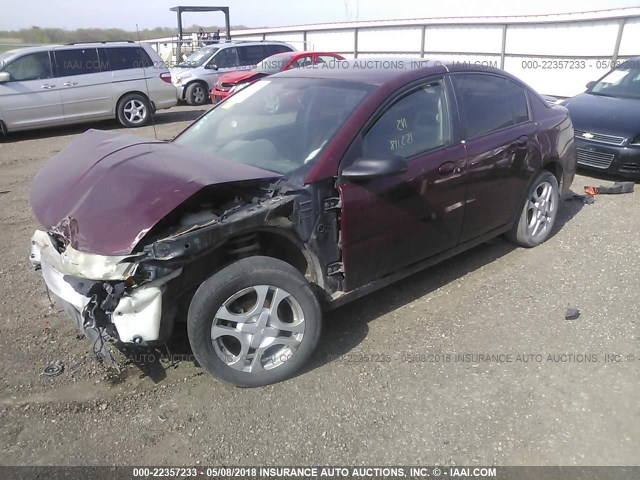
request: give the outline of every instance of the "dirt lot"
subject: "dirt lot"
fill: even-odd
[[[575,201],[562,201],[559,230],[545,245],[533,250],[515,249],[501,238],[329,314],[319,348],[306,372],[287,382],[259,389],[235,389],[212,379],[190,360],[188,348],[179,340],[170,348],[181,360],[176,363],[151,361],[157,353],[147,352],[144,369],[129,363],[119,375],[92,361],[89,347],[58,308],[50,306],[40,274],[32,271],[27,260],[30,235],[36,227],[28,202],[30,180],[46,160],[88,128],[79,128],[14,135],[0,144],[0,464],[211,464],[356,464],[639,465],[640,436],[640,343],[638,289],[640,282],[640,193],[617,196],[599,196],[592,206]],[[158,138],[172,137],[199,114],[199,109],[182,107],[158,114]],[[54,379],[40,375],[44,367],[53,360],[63,361],[65,371]],[[573,322],[564,319],[567,306],[578,307],[583,314]],[[577,176],[574,191],[603,180]],[[153,136],[151,127],[128,133]],[[116,129],[117,125],[107,122],[94,127]],[[366,355],[390,361],[366,361]]]

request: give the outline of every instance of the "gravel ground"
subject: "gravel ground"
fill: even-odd
[[[29,183],[45,161],[88,128],[82,127],[18,134],[0,142],[0,465],[213,464],[353,464],[640,465],[640,422],[639,381],[640,345],[638,290],[640,275],[640,212],[637,194],[598,197],[592,206],[574,200],[562,201],[559,230],[547,243],[533,250],[517,249],[500,238],[328,314],[319,349],[304,373],[284,383],[257,389],[237,389],[215,381],[194,364],[184,340],[176,340],[170,349],[179,362],[151,361],[159,352],[147,352],[144,365],[126,364],[120,374],[92,361],[89,346],[59,309],[50,305],[39,273],[33,272],[27,260],[30,235],[37,226],[28,204]],[[158,138],[170,138],[205,109],[180,107],[157,114]],[[64,362],[64,373],[51,379],[40,373],[54,359]],[[572,188],[578,193],[584,185],[608,182],[578,175]],[[577,320],[565,320],[565,308],[578,307],[582,313]],[[152,137],[152,127],[127,132]],[[118,130],[118,125],[107,121],[93,127]]]

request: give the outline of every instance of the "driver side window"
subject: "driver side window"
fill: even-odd
[[[444,84],[442,80],[438,80],[419,87],[400,98],[388,108],[365,135],[362,144],[362,156],[366,158],[382,158],[399,157],[407,160],[415,155],[448,145],[451,141],[450,132],[450,121]]]
[[[238,59],[236,47],[222,49],[210,60],[207,66],[210,67],[216,65],[219,69],[226,68],[232,68],[238,66]]]
[[[23,56],[8,64],[2,71],[10,73],[10,81],[25,81],[43,79],[47,79],[52,77],[52,72],[49,52],[38,52]]]

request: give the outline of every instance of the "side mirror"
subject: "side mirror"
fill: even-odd
[[[595,81],[591,81],[587,83],[586,86],[587,89],[590,90],[595,86],[597,82]]]
[[[405,161],[398,157],[393,157],[384,159],[372,159],[362,158],[355,160],[353,164],[345,168],[342,172],[341,176],[346,179],[352,182],[364,181],[376,178],[399,174],[407,171],[407,166]]]
[[[4,83],[10,81],[10,74],[7,72],[0,72],[0,83]]]
[[[207,69],[218,70],[218,66],[215,64],[210,64],[206,66]]]

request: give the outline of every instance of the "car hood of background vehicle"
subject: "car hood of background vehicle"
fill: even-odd
[[[568,100],[564,105],[569,110],[574,128],[588,132],[597,133],[633,138],[640,133],[640,100],[628,98],[618,98],[584,93]]]
[[[31,190],[31,206],[38,221],[49,231],[62,235],[75,248],[81,251],[104,255],[125,255],[130,253],[136,245],[153,226],[187,199],[206,186],[250,180],[276,178],[280,175],[259,168],[233,162],[204,154],[176,144],[145,139],[135,136],[90,130],[49,160],[35,177]]]
[[[246,80],[248,80],[262,74],[259,72],[250,70],[248,71],[244,71],[232,72],[222,75],[219,80],[221,84],[222,83],[236,84]]]

